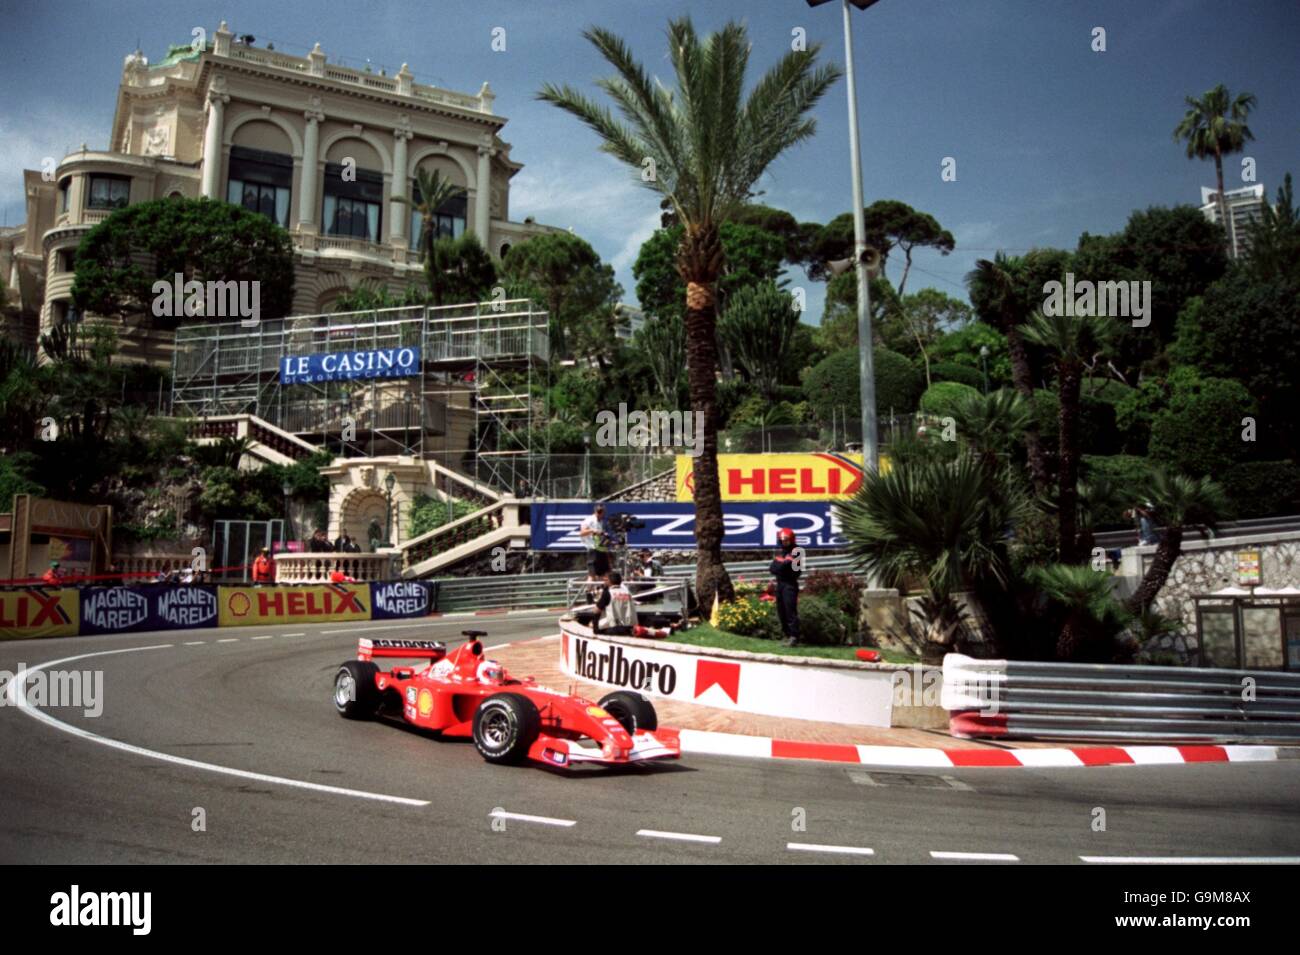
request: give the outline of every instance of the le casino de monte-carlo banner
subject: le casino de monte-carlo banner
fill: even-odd
[[[280,363],[280,379],[282,384],[301,384],[345,380],[419,376],[421,369],[421,351],[419,347],[402,347],[365,351],[355,351],[282,357]]]

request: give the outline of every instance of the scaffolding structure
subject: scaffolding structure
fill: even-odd
[[[248,413],[341,457],[367,457],[396,454],[441,459],[445,465],[467,473],[500,490],[515,492],[544,482],[548,449],[536,446],[546,433],[544,398],[549,379],[549,342],[546,312],[527,299],[440,306],[417,306],[287,317],[244,327],[237,321],[178,327],[173,360],[171,413],[176,417],[199,418]],[[417,376],[291,383],[281,381],[282,358],[400,348],[421,348]]]

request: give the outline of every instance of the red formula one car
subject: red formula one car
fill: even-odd
[[[336,675],[333,697],[336,709],[345,718],[364,719],[399,710],[407,723],[453,738],[472,738],[479,752],[488,762],[512,764],[528,759],[558,768],[580,762],[619,764],[680,756],[679,731],[659,727],[653,704],[638,692],[612,691],[597,703],[542,687],[531,678],[513,679],[498,662],[483,658],[482,631],[466,630],[467,642],[448,655],[445,644],[432,640],[360,639],[357,660],[344,661]],[[429,659],[424,667],[395,666],[389,672],[378,669],[373,658]]]

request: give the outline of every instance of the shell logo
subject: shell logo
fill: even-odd
[[[228,603],[228,609],[235,617],[243,617],[251,610],[251,602],[248,596],[241,592],[237,591],[230,596]]]
[[[417,706],[419,714],[423,717],[428,717],[433,708],[433,695],[429,689],[422,689],[419,693]]]

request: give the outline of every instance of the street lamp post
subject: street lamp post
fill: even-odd
[[[987,369],[987,358],[990,352],[988,345],[982,345],[979,352],[983,376],[984,394],[988,395],[989,387],[989,383]]]
[[[282,533],[282,542],[287,544],[287,540],[291,538],[291,523],[290,502],[292,491],[292,487],[288,480],[282,481],[282,490],[284,498],[284,527]]]
[[[865,259],[867,250],[854,67],[853,60],[850,5],[864,11],[879,0],[841,0],[845,46],[855,243],[855,264],[857,272],[857,299],[859,346],[860,404],[863,433],[864,468],[876,471],[878,467],[878,442],[869,286],[869,266]],[[811,8],[821,5],[830,0],[805,0]]]
[[[393,489],[396,483],[395,475],[389,472],[384,481],[387,492],[386,525],[384,547],[392,547],[392,501]]]

